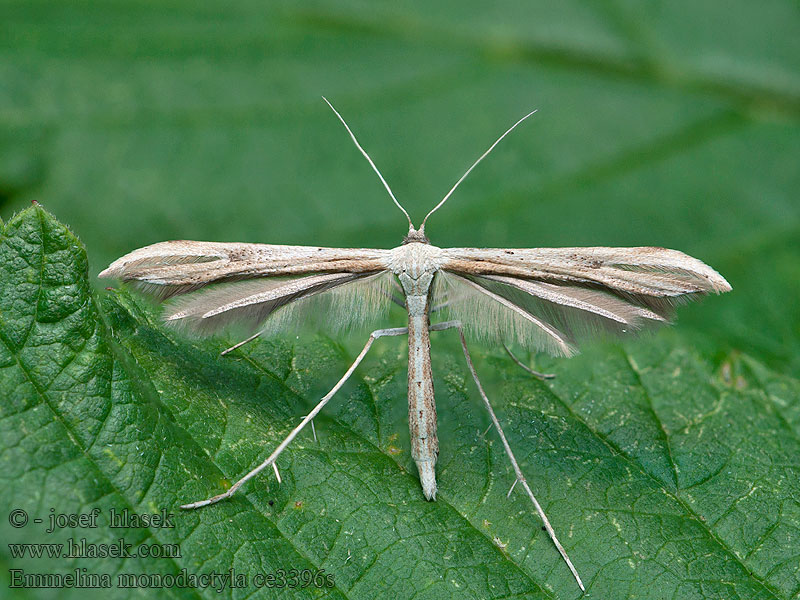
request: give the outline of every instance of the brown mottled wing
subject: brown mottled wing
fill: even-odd
[[[450,312],[478,336],[503,341],[515,340],[524,345],[558,355],[569,355],[575,352],[578,340],[601,333],[624,334],[637,331],[649,325],[669,320],[677,303],[712,292],[720,293],[732,289],[727,281],[706,264],[679,251],[649,247],[626,248],[590,247],[584,248],[499,249],[454,248],[444,250],[442,282],[446,290]]]
[[[313,322],[335,329],[358,325],[374,319],[384,312],[389,298],[390,276],[382,260],[387,251],[378,249],[346,249],[258,244],[173,241],[159,243],[136,250],[116,260],[99,277],[117,277],[162,300],[179,296],[170,302],[164,316],[167,322],[202,334],[213,333],[231,324],[246,330],[285,329],[298,321]]]
[[[295,276],[316,273],[337,273],[370,274],[385,270],[384,259],[388,251],[379,249],[346,249],[304,246],[186,241],[167,241],[137,249],[113,262],[99,277],[113,277],[137,284],[141,289],[162,299],[178,294],[190,292],[212,283],[235,281],[260,277]]]

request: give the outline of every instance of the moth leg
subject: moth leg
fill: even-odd
[[[236,349],[252,341],[261,335],[264,331],[259,331],[245,340],[241,341],[234,345],[224,350],[220,354],[221,357]]]
[[[553,379],[557,376],[554,374],[549,374],[541,373],[532,369],[520,361],[507,345],[503,342],[503,347],[507,353],[516,364],[529,373],[535,377],[541,380]]]
[[[309,414],[305,416],[299,425],[295,427],[268,458],[237,481],[225,492],[208,499],[179,506],[183,509],[194,509],[209,505],[230,497],[246,482],[274,463],[278,457],[300,432],[321,410],[350,377],[356,368],[363,360],[373,343],[380,337],[406,335],[408,332],[407,328],[392,328],[373,331],[359,354],[341,378],[334,386],[319,402]]]
[[[533,503],[551,539],[575,578],[581,590],[585,592],[585,588],[574,566],[557,537],[544,511],[532,492],[509,445],[506,437],[480,382],[469,352],[461,323],[457,321],[448,321],[431,326],[430,330],[442,330],[456,327],[458,331],[463,351],[469,370],[476,384],[478,390],[493,423],[500,437],[506,453],[516,474],[515,484],[520,483]]]

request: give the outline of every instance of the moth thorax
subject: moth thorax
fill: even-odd
[[[407,296],[428,296],[433,278],[433,273],[429,271],[420,271],[413,268],[398,274],[398,278]]]

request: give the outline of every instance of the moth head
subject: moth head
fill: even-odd
[[[411,243],[417,243],[430,244],[430,242],[424,231],[424,227],[422,227],[418,230],[411,225],[407,234],[403,239],[403,245]]]

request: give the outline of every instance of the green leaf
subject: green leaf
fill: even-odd
[[[1,550],[8,567],[34,573],[92,572],[150,574],[234,572],[253,582],[255,575],[293,569],[323,570],[334,577],[335,587],[295,589],[297,597],[578,598],[578,589],[523,494],[504,497],[514,477],[493,432],[482,434],[489,422],[446,333],[434,354],[441,436],[440,493],[435,503],[424,502],[408,448],[403,347],[394,340],[380,344],[357,378],[317,421],[318,443],[305,431],[279,460],[283,484],[265,472],[232,499],[198,511],[179,511],[178,504],[215,495],[269,454],[353,357],[347,350],[324,338],[296,344],[258,341],[229,357],[219,358],[224,340],[191,341],[161,326],[153,308],[124,290],[95,297],[87,280],[86,255],[80,242],[44,209],[34,205],[6,224],[0,248],[0,366],[0,440],[0,506],[25,510],[31,519],[24,528],[1,524],[8,543],[63,543],[70,537],[96,543],[175,544],[181,555],[168,558],[39,559],[11,557],[11,545]],[[529,481],[589,587],[587,598],[793,598],[800,587],[798,561],[800,425],[795,400],[800,382],[774,374],[754,360],[734,353],[709,362],[668,335],[645,344],[599,347],[576,359],[546,365],[559,375],[553,384],[538,382],[506,360],[491,355],[478,363]],[[145,513],[172,512],[174,528],[112,529],[110,509]],[[96,528],[45,531],[51,508],[60,513],[100,512]],[[164,591],[173,596],[216,597],[216,590],[171,588]],[[103,597],[129,597],[139,592],[117,588]]]
[[[88,244],[93,275],[131,249],[170,238],[377,247],[395,247],[405,232],[403,219],[320,96],[327,95],[342,113],[417,222],[498,134],[533,107],[540,111],[498,147],[427,226],[436,245],[490,247],[655,245],[679,249],[712,265],[731,281],[735,293],[682,314],[681,331],[701,331],[722,349],[740,348],[778,371],[800,377],[800,311],[788,310],[800,295],[800,169],[800,14],[792,0],[673,2],[454,2],[330,0],[263,3],[241,0],[206,7],[190,0],[65,3],[61,0],[1,0],[0,39],[0,212],[6,219],[36,198],[69,222]]]

